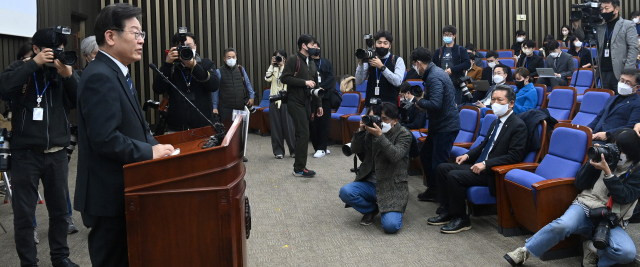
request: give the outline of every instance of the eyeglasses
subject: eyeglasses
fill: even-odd
[[[126,32],[134,34],[134,36],[135,40],[139,40],[141,37],[144,40],[146,36],[146,32],[142,31],[127,31],[120,29],[112,29],[113,31],[117,31]]]
[[[632,81],[630,80],[626,80],[622,78],[618,81],[621,83],[623,83],[633,88],[634,87],[637,85],[632,85]]]

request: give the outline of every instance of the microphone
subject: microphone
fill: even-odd
[[[226,134],[225,129],[223,124],[219,122],[214,123],[208,118],[196,107],[194,103],[189,100],[183,92],[179,89],[159,70],[155,64],[151,63],[150,62],[149,67],[151,68],[167,83],[171,85],[199,114],[209,123],[216,133],[215,135],[210,137],[208,142],[202,146],[202,149],[211,147],[218,146],[224,138]]]

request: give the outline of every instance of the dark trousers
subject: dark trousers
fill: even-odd
[[[429,133],[420,151],[420,159],[426,179],[423,184],[430,188],[435,188],[438,186],[436,182],[436,168],[442,163],[448,162],[451,150],[459,131],[449,132]]]
[[[313,146],[316,151],[321,150],[327,150],[327,141],[329,137],[331,121],[331,105],[329,99],[322,99],[323,116],[319,117],[316,116],[311,123],[312,140],[311,141]]]
[[[541,78],[543,77],[539,78],[537,83],[540,84],[545,84],[547,87],[547,91],[550,92],[554,87],[559,86],[567,86],[568,84],[567,80],[564,78],[553,77],[551,78]]]
[[[271,144],[274,155],[285,155],[284,142],[286,141],[290,154],[295,154],[295,130],[292,118],[288,112],[287,104],[282,102],[279,109],[275,103],[269,103],[269,114],[271,133]]]
[[[51,260],[54,265],[69,257],[69,249],[67,244],[68,218],[69,211],[67,206],[68,180],[68,167],[66,151],[64,149],[53,153],[46,153],[27,150],[12,150],[11,165],[11,174],[13,194],[11,202],[14,214],[15,243],[17,252],[23,266],[37,266],[37,250],[33,235],[33,221],[38,198],[38,186],[41,179],[44,190],[44,196],[49,218],[49,228],[48,235]]]
[[[83,224],[90,229],[88,237],[88,247],[90,259],[93,266],[98,267],[112,266],[125,267],[129,265],[128,258],[127,233],[126,228],[126,216],[120,216],[112,217],[94,216],[86,213],[82,213]]]
[[[456,215],[466,215],[466,201],[465,203],[467,189],[472,186],[488,186],[488,179],[492,179],[495,177],[486,171],[481,172],[480,175],[476,174],[470,169],[473,165],[469,164],[465,164],[459,165],[455,163],[445,163],[439,165],[437,169],[438,193],[438,199],[440,203],[446,207],[449,214]]]
[[[618,94],[617,89],[619,79],[616,78],[614,72],[612,71],[602,71],[601,76],[601,84],[603,89],[609,89],[613,91],[616,95]]]
[[[299,172],[303,170],[306,166],[308,149],[309,137],[309,120],[307,116],[307,112],[304,104],[302,104],[290,101],[288,104],[288,111],[292,118],[294,124],[295,130],[295,161],[293,166],[295,171]]]
[[[220,122],[223,123],[229,118],[230,118],[233,113],[233,109],[229,108],[218,107]]]

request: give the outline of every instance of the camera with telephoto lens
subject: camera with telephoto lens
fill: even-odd
[[[357,49],[355,55],[358,59],[362,59],[364,62],[368,62],[368,60],[374,58],[375,56],[375,51],[373,47],[374,46],[373,41],[373,35],[371,34],[364,34],[364,39],[366,43],[367,47],[366,49]]]
[[[283,57],[279,55],[275,57],[275,63],[272,64],[275,66],[276,66],[282,62],[283,61]]]
[[[574,21],[581,20],[582,28],[585,34],[585,42],[591,43],[596,40],[595,35],[596,30],[596,26],[602,23],[603,19],[601,16],[601,12],[600,7],[601,3],[594,1],[583,0],[583,3],[579,4],[575,4],[571,5],[572,10],[570,16],[570,21]]]
[[[270,95],[269,100],[269,102],[273,103],[277,101],[281,101],[284,103],[286,103],[288,99],[286,90],[279,90],[276,95]]]
[[[160,108],[161,103],[157,101],[152,100],[148,100],[144,103],[142,108],[145,112],[149,110],[149,108],[159,110],[159,120],[156,126],[155,130],[153,134],[155,136],[164,135],[167,127],[168,125],[168,105],[163,108],[165,109],[160,110],[159,106]]]
[[[382,100],[383,99],[377,98],[370,98],[369,103],[372,105],[378,105],[383,103]]]
[[[609,245],[609,238],[610,230],[618,226],[619,222],[617,215],[611,211],[607,206],[599,208],[589,210],[589,217],[593,220],[600,220],[596,227],[593,230],[593,239],[592,239],[594,247],[600,250],[606,249]]]
[[[325,90],[320,88],[316,89],[311,89],[310,92],[311,95],[321,98],[324,96],[325,92]]]
[[[63,43],[62,38],[65,35],[71,34],[71,28],[67,27],[60,26],[56,26],[53,33],[52,37],[52,41],[55,48],[52,48],[54,56],[54,60],[59,60],[63,64],[71,66],[75,65],[77,61],[77,55],[75,51],[64,51],[64,48],[60,47]],[[53,64],[47,64],[51,67],[53,67]]]
[[[380,116],[376,115],[364,115],[361,120],[362,120],[363,124],[364,124],[369,127],[374,127],[374,123],[376,125],[380,128],[382,127],[381,120]]]
[[[465,77],[462,77],[453,81],[453,83],[458,85],[460,88],[464,96],[465,96],[470,99],[474,98],[473,97],[468,88],[466,83],[469,82],[473,82],[473,80],[472,78],[468,76],[463,76]]]
[[[601,162],[601,154],[603,154],[605,160],[611,168],[612,167],[617,166],[618,160],[619,162],[621,152],[620,151],[616,144],[612,143],[608,143],[604,145],[590,147],[587,152],[588,157],[595,163]]]
[[[186,46],[187,36],[188,31],[187,27],[179,27],[178,32],[180,44],[178,45],[177,49],[180,59],[184,60],[185,61],[189,61],[193,59],[194,55],[194,54],[191,47],[187,45]]]
[[[247,108],[249,113],[254,113],[258,110],[254,107],[256,106],[250,105],[246,105]]]
[[[8,171],[10,168],[10,156],[11,158],[10,146],[11,132],[5,128],[1,128],[0,131],[0,171]]]

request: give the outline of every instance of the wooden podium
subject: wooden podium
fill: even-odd
[[[220,146],[206,149],[201,148],[208,138],[214,133],[210,126],[156,137],[161,144],[171,144],[182,151],[179,155],[125,165],[125,203],[128,245],[130,266],[247,266],[246,255],[246,240],[249,236],[250,224],[250,213],[248,200],[244,194],[246,186],[244,178],[247,169],[242,161],[243,149],[242,116],[237,116]]]

